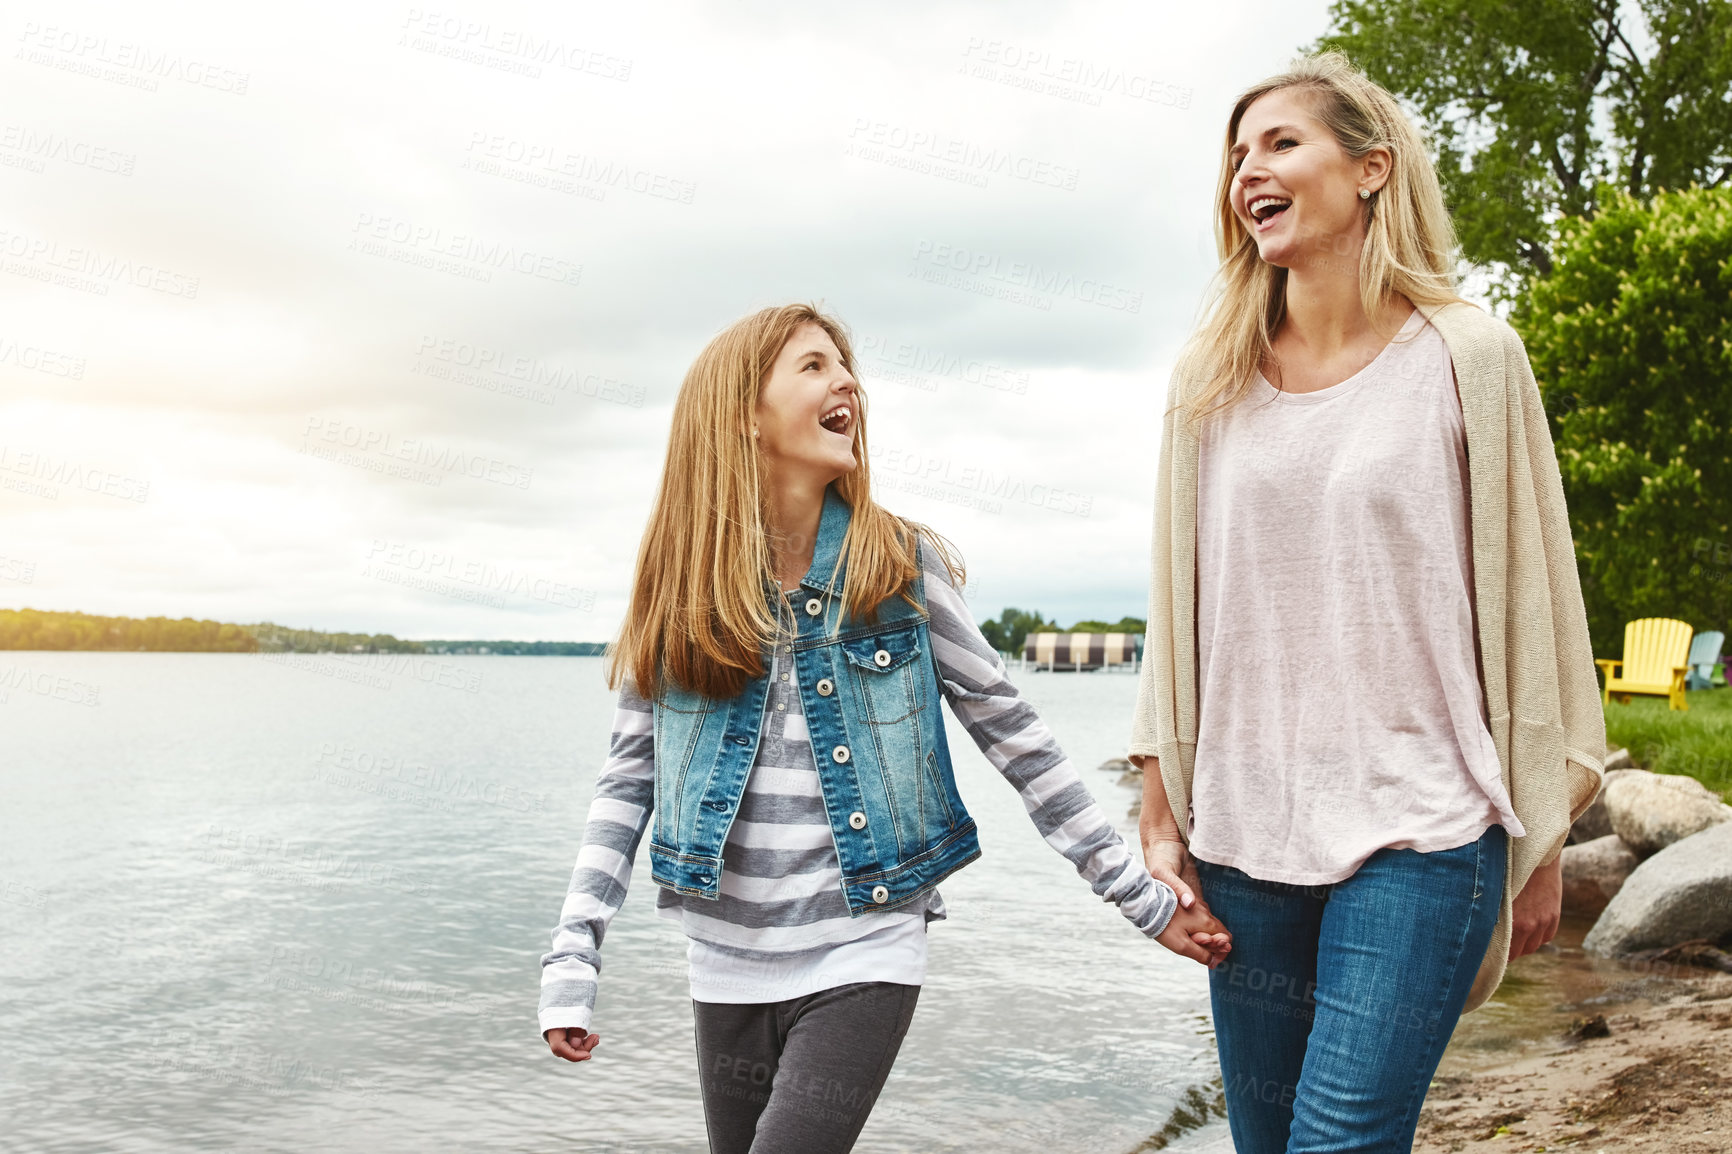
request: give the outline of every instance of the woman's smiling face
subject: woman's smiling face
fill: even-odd
[[[1256,242],[1261,258],[1269,264],[1292,269],[1318,257],[1357,257],[1365,235],[1365,213],[1360,188],[1376,193],[1388,175],[1388,153],[1380,148],[1357,160],[1349,155],[1326,126],[1313,115],[1307,97],[1297,89],[1282,89],[1257,98],[1242,115],[1229,156],[1235,174],[1228,189],[1232,211]]]
[[[801,473],[818,474],[825,483],[850,472],[856,467],[854,444],[861,417],[856,383],[834,341],[821,325],[808,322],[797,329],[780,351],[761,388],[755,412],[758,449],[773,472],[788,475]]]

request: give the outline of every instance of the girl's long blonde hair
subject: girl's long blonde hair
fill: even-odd
[[[1345,55],[1334,51],[1295,59],[1288,71],[1248,88],[1236,101],[1226,128],[1218,186],[1215,229],[1220,263],[1201,325],[1180,356],[1178,379],[1203,382],[1186,396],[1174,398],[1192,420],[1233,405],[1248,392],[1261,366],[1274,362],[1272,339],[1284,315],[1287,270],[1262,261],[1254,239],[1232,210],[1230,195],[1234,175],[1230,154],[1243,114],[1257,99],[1272,92],[1295,89],[1308,95],[1311,111],[1355,160],[1380,147],[1391,154],[1388,182],[1362,205],[1367,233],[1358,258],[1359,293],[1367,316],[1375,316],[1394,293],[1422,307],[1460,300],[1455,288],[1455,234],[1424,139],[1390,93],[1355,68]]]
[[[609,685],[616,688],[624,676],[648,697],[673,684],[715,700],[731,698],[764,673],[763,654],[778,633],[776,586],[764,513],[764,471],[751,431],[761,386],[786,342],[806,323],[819,325],[835,343],[845,368],[858,379],[850,342],[842,323],[808,304],[766,308],[729,326],[704,348],[686,375],[675,405],[662,479],[639,550],[630,603],[620,637],[610,651]],[[871,500],[865,392],[857,386],[853,398],[855,468],[833,484],[852,514],[840,557],[846,568],[841,598],[849,615],[870,620],[881,602],[897,594],[916,605],[909,586],[921,573],[918,542],[926,538],[960,586],[963,572],[948,544],[923,527],[893,515]]]

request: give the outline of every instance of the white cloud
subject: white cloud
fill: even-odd
[[[1153,460],[1167,372],[1212,269],[1208,210],[1224,116],[1234,92],[1275,69],[1324,27],[1324,4],[835,6],[689,3],[601,7],[522,3],[450,9],[319,4],[259,15],[216,5],[57,4],[18,17],[0,77],[4,273],[0,278],[0,481],[0,553],[36,563],[31,585],[0,585],[0,604],[379,630],[420,637],[606,638],[616,627],[682,371],[712,333],[754,307],[817,298],[841,314],[861,340],[882,499],[954,538],[969,561],[981,617],[1013,603],[1069,618],[1142,612]],[[378,570],[394,550],[515,577],[545,593],[470,600],[460,579],[429,592],[406,561]],[[1060,287],[1007,301],[1029,266]]]

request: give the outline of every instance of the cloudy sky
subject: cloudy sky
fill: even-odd
[[[0,86],[0,606],[197,617],[450,638],[607,639],[617,627],[680,376],[710,335],[749,310],[794,299],[821,301],[853,330],[871,410],[874,480],[882,502],[948,535],[965,554],[978,618],[1015,604],[1064,619],[1143,614],[1156,435],[1168,373],[1213,269],[1208,206],[1229,102],[1324,30],[1326,4],[965,3],[307,4],[243,14],[230,5],[71,3],[14,8]]]

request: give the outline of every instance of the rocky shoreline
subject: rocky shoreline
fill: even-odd
[[[1682,775],[1658,774],[1631,767],[1628,752],[1613,753],[1602,793],[1572,827],[1569,844],[1563,851],[1564,912],[1598,919],[1583,944],[1590,954],[1644,962],[1688,946],[1696,951],[1695,963],[1732,971],[1732,957],[1719,948],[1732,942],[1732,808],[1694,779]]]

